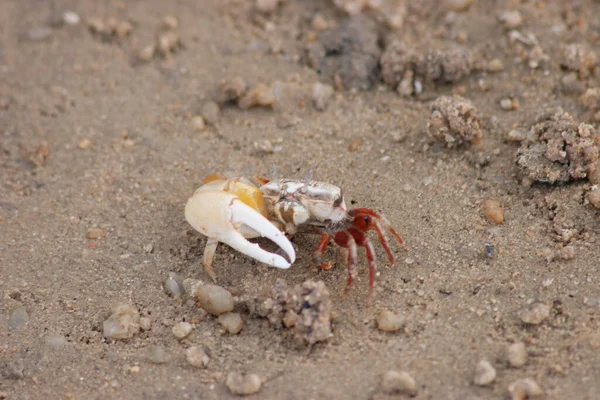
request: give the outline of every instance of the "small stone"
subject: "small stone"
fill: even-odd
[[[504,211],[501,206],[499,201],[489,199],[482,202],[482,210],[485,217],[496,224],[501,224],[504,220]]]
[[[230,292],[220,286],[212,284],[203,284],[195,288],[195,292],[191,294],[198,298],[203,309],[212,314],[217,316],[233,310],[234,306],[233,298]]]
[[[276,10],[279,0],[256,0],[256,8],[261,12],[266,13],[270,13]]]
[[[243,327],[243,321],[240,315],[241,314],[228,312],[228,313],[223,314],[218,317],[218,321],[225,329],[228,333],[232,334],[236,334],[240,332]]]
[[[262,380],[258,375],[254,374],[249,374],[243,375],[237,372],[230,372],[227,376],[226,381],[226,385],[232,393],[239,395],[250,395],[256,393],[260,390],[262,384]]]
[[[148,352],[147,356],[149,361],[156,364],[161,364],[165,363],[169,360],[168,359],[166,351],[163,346],[151,346]]]
[[[11,312],[9,316],[8,323],[8,329],[12,331],[17,329],[23,326],[28,323],[29,319],[29,315],[24,307],[18,307]]]
[[[193,116],[191,120],[191,124],[194,130],[194,131],[199,132],[203,131],[205,128],[205,124],[204,120],[202,116]]]
[[[242,97],[246,92],[248,88],[247,84],[243,78],[239,76],[234,77],[225,79],[221,81],[219,85],[218,100],[219,103],[224,103],[232,101],[236,101]]]
[[[80,23],[80,16],[76,13],[72,11],[65,11],[62,16],[62,19],[66,25],[76,25]]]
[[[539,324],[549,317],[550,311],[550,307],[544,303],[536,301],[532,303],[523,309],[519,311],[518,315],[522,322],[529,324],[535,325]]]
[[[178,339],[182,339],[189,335],[189,334],[192,330],[192,326],[190,323],[186,322],[179,322],[173,326],[172,331],[173,335]]]
[[[133,27],[131,23],[127,21],[122,21],[120,22],[119,22],[115,30],[116,33],[119,38],[124,38],[130,34],[133,29]]]
[[[596,209],[600,209],[600,189],[594,189],[589,192],[587,196],[588,200]]]
[[[323,111],[326,109],[329,102],[334,93],[334,90],[332,86],[318,82],[313,85],[313,91],[312,95],[315,108],[319,111]]]
[[[105,232],[100,228],[91,228],[90,230],[89,228],[87,235],[88,239],[92,240],[100,238],[105,236]]]
[[[498,20],[508,29],[515,29],[521,26],[522,22],[523,22],[523,18],[521,14],[518,10],[509,10],[505,11],[498,15]]]
[[[214,126],[218,121],[220,116],[220,109],[216,102],[208,101],[203,104],[200,115],[204,118],[204,121]]]
[[[41,27],[36,27],[32,28],[27,31],[27,36],[30,40],[37,41],[41,41],[50,38],[52,35],[52,29],[49,27],[43,26],[39,26]]]
[[[140,329],[140,316],[138,310],[134,307],[127,304],[119,304],[114,308],[113,313],[103,324],[103,336],[110,339],[128,339],[133,337]]]
[[[106,25],[102,19],[95,17],[91,17],[93,18],[88,19],[88,26],[89,30],[93,33],[99,34],[103,34],[107,32],[108,30],[107,26]]]
[[[179,22],[177,18],[173,16],[168,15],[163,18],[163,23],[166,29],[172,30],[176,30],[179,26]]]
[[[329,25],[327,21],[322,14],[318,13],[313,17],[311,24],[312,27],[315,31],[320,32],[325,30],[328,29]]]
[[[47,347],[52,350],[62,350],[65,346],[67,342],[65,338],[66,337],[64,337],[60,335],[54,335],[47,337],[45,342]]]
[[[193,346],[186,350],[186,359],[189,364],[195,367],[201,368],[205,368],[208,364],[210,360],[209,356],[205,352],[202,348],[197,346]]]
[[[85,149],[89,148],[91,144],[91,140],[86,138],[84,139],[80,139],[82,140],[78,141],[78,147],[81,149]]]
[[[515,110],[519,108],[519,103],[518,99],[514,98],[504,98],[500,100],[500,105],[502,109],[507,111],[511,110]]]
[[[161,53],[165,56],[169,54],[174,51],[179,44],[180,40],[178,33],[174,31],[168,31],[161,34],[158,39],[158,48]]]
[[[260,83],[255,87],[248,92],[245,96],[241,98],[238,102],[239,108],[246,109],[257,106],[272,106],[275,101],[275,95],[272,88],[264,84]]]
[[[529,399],[541,396],[545,393],[540,386],[533,379],[529,378],[524,378],[511,383],[508,387],[509,394],[511,395],[511,400],[522,400]]]
[[[524,343],[520,342],[516,342],[507,347],[507,359],[510,366],[514,368],[518,368],[524,365],[527,361],[527,353],[526,348]]]
[[[558,253],[559,257],[563,260],[571,260],[576,257],[575,256],[575,247],[571,245],[569,245],[561,248]]]
[[[152,243],[148,243],[143,246],[143,250],[147,253],[152,253],[154,249],[154,247]]]
[[[140,320],[140,328],[145,331],[147,331],[151,330],[152,324],[152,320],[148,317],[141,317]]]
[[[445,0],[446,8],[452,11],[460,12],[468,10],[475,0]]]
[[[503,62],[500,59],[496,58],[490,61],[487,66],[487,71],[492,72],[500,72],[504,70],[504,66]]]
[[[154,56],[156,50],[156,46],[153,44],[149,44],[140,49],[137,56],[140,61],[147,62],[151,61]]]
[[[518,129],[512,129],[507,135],[507,140],[510,142],[520,142],[526,139],[527,135],[527,133],[524,129],[520,128],[516,128]]]
[[[386,372],[383,376],[382,383],[382,388],[385,392],[390,394],[399,393],[404,393],[412,396],[416,395],[417,391],[416,382],[407,372],[391,370]]]
[[[182,297],[185,292],[184,285],[183,287],[183,282],[180,276],[172,272],[170,272],[168,278],[165,280],[164,287],[165,292],[171,297],[176,298]]]
[[[377,328],[382,331],[387,332],[394,332],[400,330],[404,326],[405,320],[404,316],[394,312],[387,310],[383,310],[378,314],[376,318]]]
[[[490,384],[495,380],[496,376],[496,371],[492,365],[486,360],[481,360],[476,367],[475,374],[473,380],[474,384],[480,386],[484,386]]]

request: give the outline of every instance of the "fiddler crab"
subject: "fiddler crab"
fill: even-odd
[[[394,236],[399,245],[403,244],[402,239],[384,216],[366,208],[347,209],[341,188],[328,183],[310,180],[278,179],[271,181],[261,178],[256,178],[258,185],[246,178],[228,179],[219,175],[213,175],[205,179],[204,185],[198,188],[186,204],[185,216],[190,225],[208,238],[203,257],[203,267],[212,278],[217,279],[211,265],[219,242],[224,243],[244,254],[271,266],[284,269],[289,268],[296,258],[295,251],[286,234],[307,233],[320,234],[320,241],[314,253],[315,261],[321,269],[329,269],[332,265],[321,262],[331,236],[338,246],[348,249],[348,274],[346,291],[350,286],[356,273],[357,247],[364,247],[369,265],[369,299],[375,284],[376,260],[374,248],[366,233],[371,230],[375,231],[392,265],[395,261],[385,234],[386,229]],[[279,246],[288,258],[264,250],[259,245],[246,240],[264,236]]]

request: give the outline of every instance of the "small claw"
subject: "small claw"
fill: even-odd
[[[238,199],[234,199],[229,207],[228,214],[229,219],[236,229],[227,233],[227,240],[222,240],[235,249],[266,264],[279,268],[288,269],[295,260],[295,251],[290,241],[286,238],[285,234],[278,229],[269,221],[254,209],[250,207]],[[249,242],[238,230],[241,224],[246,225],[261,236],[269,239],[278,245],[287,255],[290,261],[274,253],[270,253],[263,249],[257,244]]]

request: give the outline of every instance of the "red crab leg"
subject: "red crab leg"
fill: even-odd
[[[366,237],[363,244],[366,250],[366,254],[369,264],[369,286],[368,299],[372,299],[373,290],[375,285],[376,265],[376,258],[374,249],[372,244]]]
[[[348,276],[347,285],[344,291],[344,295],[347,293],[352,283],[353,279],[356,275],[356,268],[357,250],[357,246],[355,241],[353,237],[349,234],[344,232],[347,238],[348,258]]]
[[[327,246],[329,241],[329,235],[326,233],[321,233],[321,239],[314,253],[314,260],[318,265],[317,267],[322,269],[329,270],[331,267],[331,263],[322,263],[322,259]]]

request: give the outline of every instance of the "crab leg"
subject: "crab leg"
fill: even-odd
[[[212,267],[213,258],[217,248],[218,244],[218,240],[212,238],[208,238],[204,251],[203,258],[203,266],[205,270],[211,277],[216,282],[216,275]]]
[[[376,258],[374,249],[372,244],[366,237],[363,244],[365,248],[368,261],[369,265],[369,286],[368,299],[372,298],[372,295],[375,284],[376,266]]]
[[[329,234],[324,232],[321,235],[321,239],[314,253],[314,260],[317,265],[317,267],[323,269],[327,270],[331,269],[331,263],[322,263],[322,258],[323,256],[329,241]]]
[[[355,241],[351,234],[347,234],[348,262],[348,276],[347,285],[343,293],[346,294],[351,286],[353,279],[356,275],[356,268],[357,250],[357,246]]]

